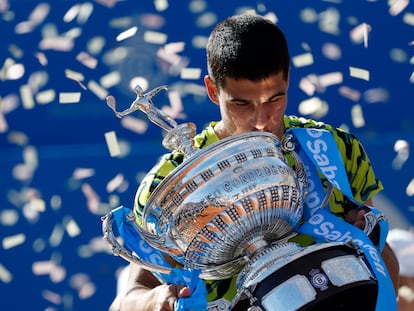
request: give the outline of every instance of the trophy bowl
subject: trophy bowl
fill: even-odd
[[[184,266],[201,270],[201,277],[205,279],[219,279],[229,277],[240,270],[252,256],[260,250],[290,235],[297,227],[303,213],[303,203],[306,181],[306,176],[302,163],[297,161],[295,171],[287,164],[279,139],[271,133],[257,132],[250,132],[229,137],[195,152],[187,158],[160,183],[150,197],[143,211],[142,233],[150,245],[167,253]]]

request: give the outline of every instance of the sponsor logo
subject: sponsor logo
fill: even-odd
[[[376,249],[372,244],[367,243],[360,239],[354,238],[351,231],[347,231],[343,232],[341,230],[337,230],[334,223],[329,221],[325,221],[324,215],[316,214],[309,219],[309,223],[314,226],[313,233],[317,236],[321,237],[327,240],[346,243],[351,240],[355,245],[364,250],[364,254],[372,259],[370,262],[374,265],[374,269],[385,277],[387,276],[387,274],[384,267],[381,263],[380,255]]]
[[[328,145],[324,140],[320,138],[324,133],[321,131],[311,129],[307,129],[307,134],[314,139],[310,140],[307,140],[305,146],[309,150],[312,157],[321,171],[328,180],[330,182],[335,186],[339,188],[339,183],[335,180],[336,176],[336,172],[339,168],[335,165],[331,165],[328,155],[327,156],[328,150]]]

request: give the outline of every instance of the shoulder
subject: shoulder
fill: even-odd
[[[197,148],[203,148],[219,140],[214,130],[214,126],[218,123],[214,121],[211,121],[202,131],[202,132],[195,136],[194,141],[194,146]]]
[[[296,116],[288,115],[290,116],[285,116],[284,121],[285,125],[285,129],[294,128],[310,128],[321,129],[329,131],[333,136],[338,146],[341,151],[346,151],[342,149],[346,146],[360,145],[360,143],[357,137],[348,131],[344,129],[330,125],[330,124],[319,121],[314,120]]]

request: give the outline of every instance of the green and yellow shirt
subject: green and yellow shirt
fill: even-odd
[[[327,130],[331,132],[336,142],[343,161],[354,197],[357,201],[364,202],[383,189],[382,183],[376,177],[368,157],[363,147],[357,138],[353,135],[343,130],[336,128],[324,123],[294,116],[285,116],[284,121],[285,129],[294,128],[314,128]],[[134,207],[137,223],[141,226],[143,209],[150,195],[162,180],[183,161],[183,155],[177,152],[173,152],[168,154],[163,155],[160,160],[150,171],[142,181],[135,196]],[[237,276],[226,280],[206,281],[206,284],[208,293],[207,298],[209,302],[221,298],[231,301],[236,293],[236,282]],[[331,212],[342,218],[351,209],[355,207],[354,203],[347,199],[338,189],[334,188],[329,201]],[[214,130],[215,122],[211,122],[201,133],[196,136],[194,146],[197,148],[203,148],[219,140]],[[303,235],[298,235],[291,240],[299,243],[304,246],[313,243],[310,237]],[[286,157],[289,165],[293,166],[294,162],[292,158],[287,153]],[[328,181],[320,174],[322,183],[325,188],[328,186]]]

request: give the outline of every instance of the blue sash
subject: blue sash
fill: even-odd
[[[339,151],[331,133],[325,130],[298,128],[289,130],[298,141],[297,152],[303,163],[308,174],[309,183],[304,212],[305,222],[297,231],[312,236],[316,242],[332,241],[345,242],[352,240],[364,253],[372,271],[378,282],[378,293],[376,311],[397,310],[396,296],[390,276],[380,254],[385,244],[388,231],[388,221],[379,221],[380,231],[379,252],[375,247],[365,232],[330,213],[329,208],[319,208],[324,198],[325,194],[318,176],[318,171],[335,187],[341,191],[346,197],[360,206],[363,205],[354,199]],[[375,215],[382,215],[379,210],[369,207]]]
[[[168,274],[153,272],[153,273],[157,278],[168,284],[176,284],[185,285],[190,288],[191,296],[177,299],[176,303],[175,310],[180,311],[203,311],[207,310],[207,301],[206,297],[207,293],[204,281],[199,278],[199,271],[183,268],[174,268],[165,260],[160,251],[154,248],[150,245],[139,235],[128,217],[129,213],[131,213],[131,209],[122,206],[115,209],[111,212],[114,218],[115,223],[119,233],[128,249],[132,250],[141,260],[147,263],[167,268],[172,271]]]

